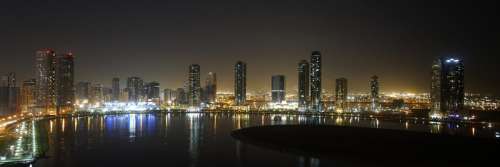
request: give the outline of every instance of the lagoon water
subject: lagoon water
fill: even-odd
[[[36,166],[198,166],[294,166],[302,167],[311,166],[357,166],[355,162],[332,159],[323,159],[281,152],[255,146],[240,142],[229,135],[233,130],[247,127],[267,125],[300,124],[321,124],[364,127],[394,129],[483,137],[498,137],[498,129],[492,124],[465,125],[461,124],[431,123],[420,120],[403,121],[399,120],[384,120],[366,117],[316,116],[267,114],[199,113],[158,113],[154,114],[135,114],[101,115],[47,119],[25,122],[17,125],[14,130],[26,131],[24,137],[15,136],[10,140],[4,137],[0,155],[3,160],[27,158],[38,156],[37,160],[27,165]]]

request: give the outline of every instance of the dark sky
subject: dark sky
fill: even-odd
[[[17,72],[19,80],[33,77],[34,53],[36,49],[49,47],[61,52],[72,51],[76,57],[76,81],[86,80],[110,85],[111,78],[117,76],[123,79],[129,76],[139,76],[149,81],[158,80],[163,88],[179,88],[187,77],[187,66],[194,62],[201,65],[203,81],[209,71],[217,72],[220,89],[232,91],[233,81],[233,65],[238,59],[248,62],[248,89],[270,89],[271,74],[286,74],[288,89],[296,89],[297,81],[296,65],[302,59],[309,59],[311,50],[320,50],[323,54],[323,86],[328,90],[333,90],[335,77],[348,77],[351,92],[367,91],[369,77],[375,74],[380,77],[382,91],[402,91],[427,92],[429,87],[431,61],[438,56],[459,56],[464,58],[466,71],[466,91],[500,95],[500,80],[497,65],[500,59],[499,42],[498,10],[496,1],[478,1],[368,0],[250,0],[246,1],[230,0],[204,0],[198,1],[178,0],[144,1],[120,0],[23,0],[1,0],[0,5],[0,73]]]

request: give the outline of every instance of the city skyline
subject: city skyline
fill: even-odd
[[[497,71],[500,58],[500,27],[498,21],[500,1],[412,0],[202,0],[71,0],[67,1],[7,0],[0,5],[0,117],[0,166],[210,166],[294,166],[309,167],[346,166],[471,166],[494,163],[500,150],[500,78]]]
[[[10,2],[3,6],[13,7],[2,11],[6,12],[4,23],[9,26],[0,28],[2,36],[0,48],[5,51],[1,58],[13,58],[9,61],[1,61],[0,72],[16,72],[18,80],[23,81],[33,77],[33,54],[38,48],[51,47],[62,53],[71,51],[75,53],[76,65],[80,70],[75,71],[75,81],[88,81],[110,86],[110,78],[121,77],[123,86],[126,77],[138,76],[146,80],[157,80],[163,88],[178,88],[183,86],[186,76],[183,72],[189,64],[198,63],[207,71],[218,73],[218,90],[232,92],[232,67],[235,61],[240,60],[248,63],[248,90],[271,90],[266,81],[274,74],[283,74],[291,81],[297,80],[296,63],[302,59],[308,59],[311,50],[321,50],[324,67],[322,88],[333,93],[336,78],[344,77],[348,79],[350,92],[368,92],[367,81],[372,74],[380,76],[381,92],[402,91],[421,93],[430,91],[429,67],[434,59],[440,56],[463,57],[466,66],[465,77],[466,92],[499,95],[500,91],[496,86],[500,79],[481,72],[495,70],[498,51],[493,43],[498,40],[489,35],[495,29],[489,23],[491,11],[488,4],[434,3],[410,1],[410,5],[398,2],[376,4],[364,1],[344,2],[322,2],[318,5],[296,1],[284,6],[279,2],[264,2],[244,3],[248,8],[229,4],[226,12],[224,3],[206,4],[198,8],[188,7],[191,3],[147,4],[136,7],[123,0],[123,9],[116,9],[117,16],[128,12],[138,15],[123,17],[115,20],[114,14],[104,13],[114,4],[103,2],[100,7],[87,11],[93,2],[77,2],[57,4],[21,4]],[[65,5],[73,6],[66,17],[52,17],[56,10]],[[44,19],[50,19],[54,22],[45,28],[35,29],[33,25]],[[364,4],[372,10],[352,9],[353,4]],[[90,12],[103,13],[105,17],[94,20]],[[191,15],[192,12],[207,13],[206,19]],[[285,89],[294,90],[297,86],[297,82],[290,82]],[[461,13],[463,8],[476,7],[472,12]],[[212,41],[214,34],[220,34],[221,30],[228,32]],[[391,7],[393,13],[377,13]],[[228,23],[244,23],[245,19],[249,23],[239,26]],[[133,24],[124,18],[140,20]],[[123,30],[117,30],[122,25],[131,25]],[[188,27],[202,27],[187,32]],[[143,30],[142,24],[153,25]],[[16,21],[18,17],[23,15],[24,21]],[[444,4],[450,7],[433,9]],[[240,15],[240,9],[249,15]],[[452,29],[455,33],[442,33]],[[207,73],[202,73],[200,78],[205,78]],[[297,15],[301,16],[296,19],[290,19]],[[377,25],[370,20],[378,20]]]

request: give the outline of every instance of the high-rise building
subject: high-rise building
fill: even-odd
[[[121,92],[120,83],[120,78],[116,78],[118,77],[112,79],[112,101],[119,101],[120,97],[120,90]]]
[[[346,102],[347,104],[348,88],[347,79],[345,78],[338,78],[337,80],[336,78],[335,96],[336,104],[336,108],[338,112],[343,112],[347,110],[347,107]]]
[[[371,77],[370,86],[370,90],[371,106],[371,110],[374,112],[379,112],[379,87],[378,76],[375,75]]]
[[[455,118],[463,116],[464,102],[464,66],[462,60],[457,58],[449,58],[441,57],[435,61],[432,67],[431,96],[431,101],[432,105],[430,115],[433,118],[442,118],[446,117]]]
[[[101,104],[103,103],[105,99],[104,98],[104,86],[101,84],[96,84],[91,86],[90,95],[90,99],[89,101],[93,104]]]
[[[129,93],[128,88],[125,88],[121,89],[120,93],[120,97],[119,101],[124,102],[128,102],[129,100]]]
[[[188,104],[188,102],[186,92],[184,88],[178,88],[176,91],[177,95],[176,96],[176,104],[180,105],[184,105]]]
[[[1,76],[1,81],[0,86],[5,87],[16,87],[16,78],[15,73],[11,72],[6,75]]]
[[[273,75],[272,78],[272,88],[271,92],[272,96],[272,102],[275,103],[281,103],[286,101],[285,92],[285,76],[283,75]]]
[[[298,65],[298,70],[297,68],[298,74],[298,101],[299,111],[305,111],[308,109],[309,95],[309,63],[305,60],[301,60]]]
[[[217,85],[216,73],[210,72],[209,72],[205,81],[204,98],[205,103],[213,103],[216,101]]]
[[[76,85],[76,99],[81,103],[86,100],[88,100],[90,99],[91,83],[89,82],[78,82]]]
[[[247,66],[245,62],[239,61],[235,64],[234,70],[235,74],[234,83],[235,81],[234,87],[235,105],[241,106],[239,105],[245,105],[246,101],[246,71]]]
[[[147,100],[147,101],[154,102],[158,104],[159,104],[160,100],[160,86],[159,82],[154,81],[152,82],[148,82],[150,83],[145,84],[145,92]]]
[[[22,111],[28,112],[32,112],[34,110],[32,110],[36,105],[35,91],[36,89],[36,79],[31,79],[23,82],[21,89],[21,107]]]
[[[168,89],[164,89],[164,101],[166,104],[170,104],[175,103],[177,95],[177,92],[174,90],[167,88]]]
[[[136,103],[142,101],[143,92],[144,90],[143,86],[144,83],[142,79],[138,77],[129,77],[127,80],[127,89],[129,97],[128,98],[129,102],[134,102]]]
[[[56,71],[57,77],[57,114],[67,112],[73,111],[74,109],[75,98],[74,75],[74,57],[72,53],[67,53],[57,58],[57,73]]]
[[[110,102],[114,101],[112,99],[112,94],[113,92],[111,87],[103,87],[103,101],[106,102]]]
[[[10,73],[2,77],[2,82],[6,82],[1,85],[0,86],[0,116],[8,115],[13,114],[21,110],[19,95],[20,95],[20,91],[19,87],[16,87],[15,80],[15,75],[14,73]]]
[[[321,90],[322,92],[321,81],[321,53],[318,51],[313,51],[311,56],[311,60],[310,65],[311,65],[310,76],[310,81],[311,87],[310,91],[311,95],[311,109],[314,111],[322,111],[322,107],[321,98],[322,97]]]
[[[56,99],[56,69],[57,61],[55,51],[51,49],[41,49],[36,52],[36,72],[35,70],[36,78],[36,92],[37,106],[44,112],[49,112],[55,115]]]
[[[189,66],[188,91],[188,102],[190,107],[199,107],[200,103],[201,90],[200,75],[200,66],[197,64],[192,64]]]

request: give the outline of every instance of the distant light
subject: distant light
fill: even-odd
[[[459,59],[449,58],[451,59],[447,59],[446,62],[447,63],[452,63],[450,62],[457,63],[459,62]]]

